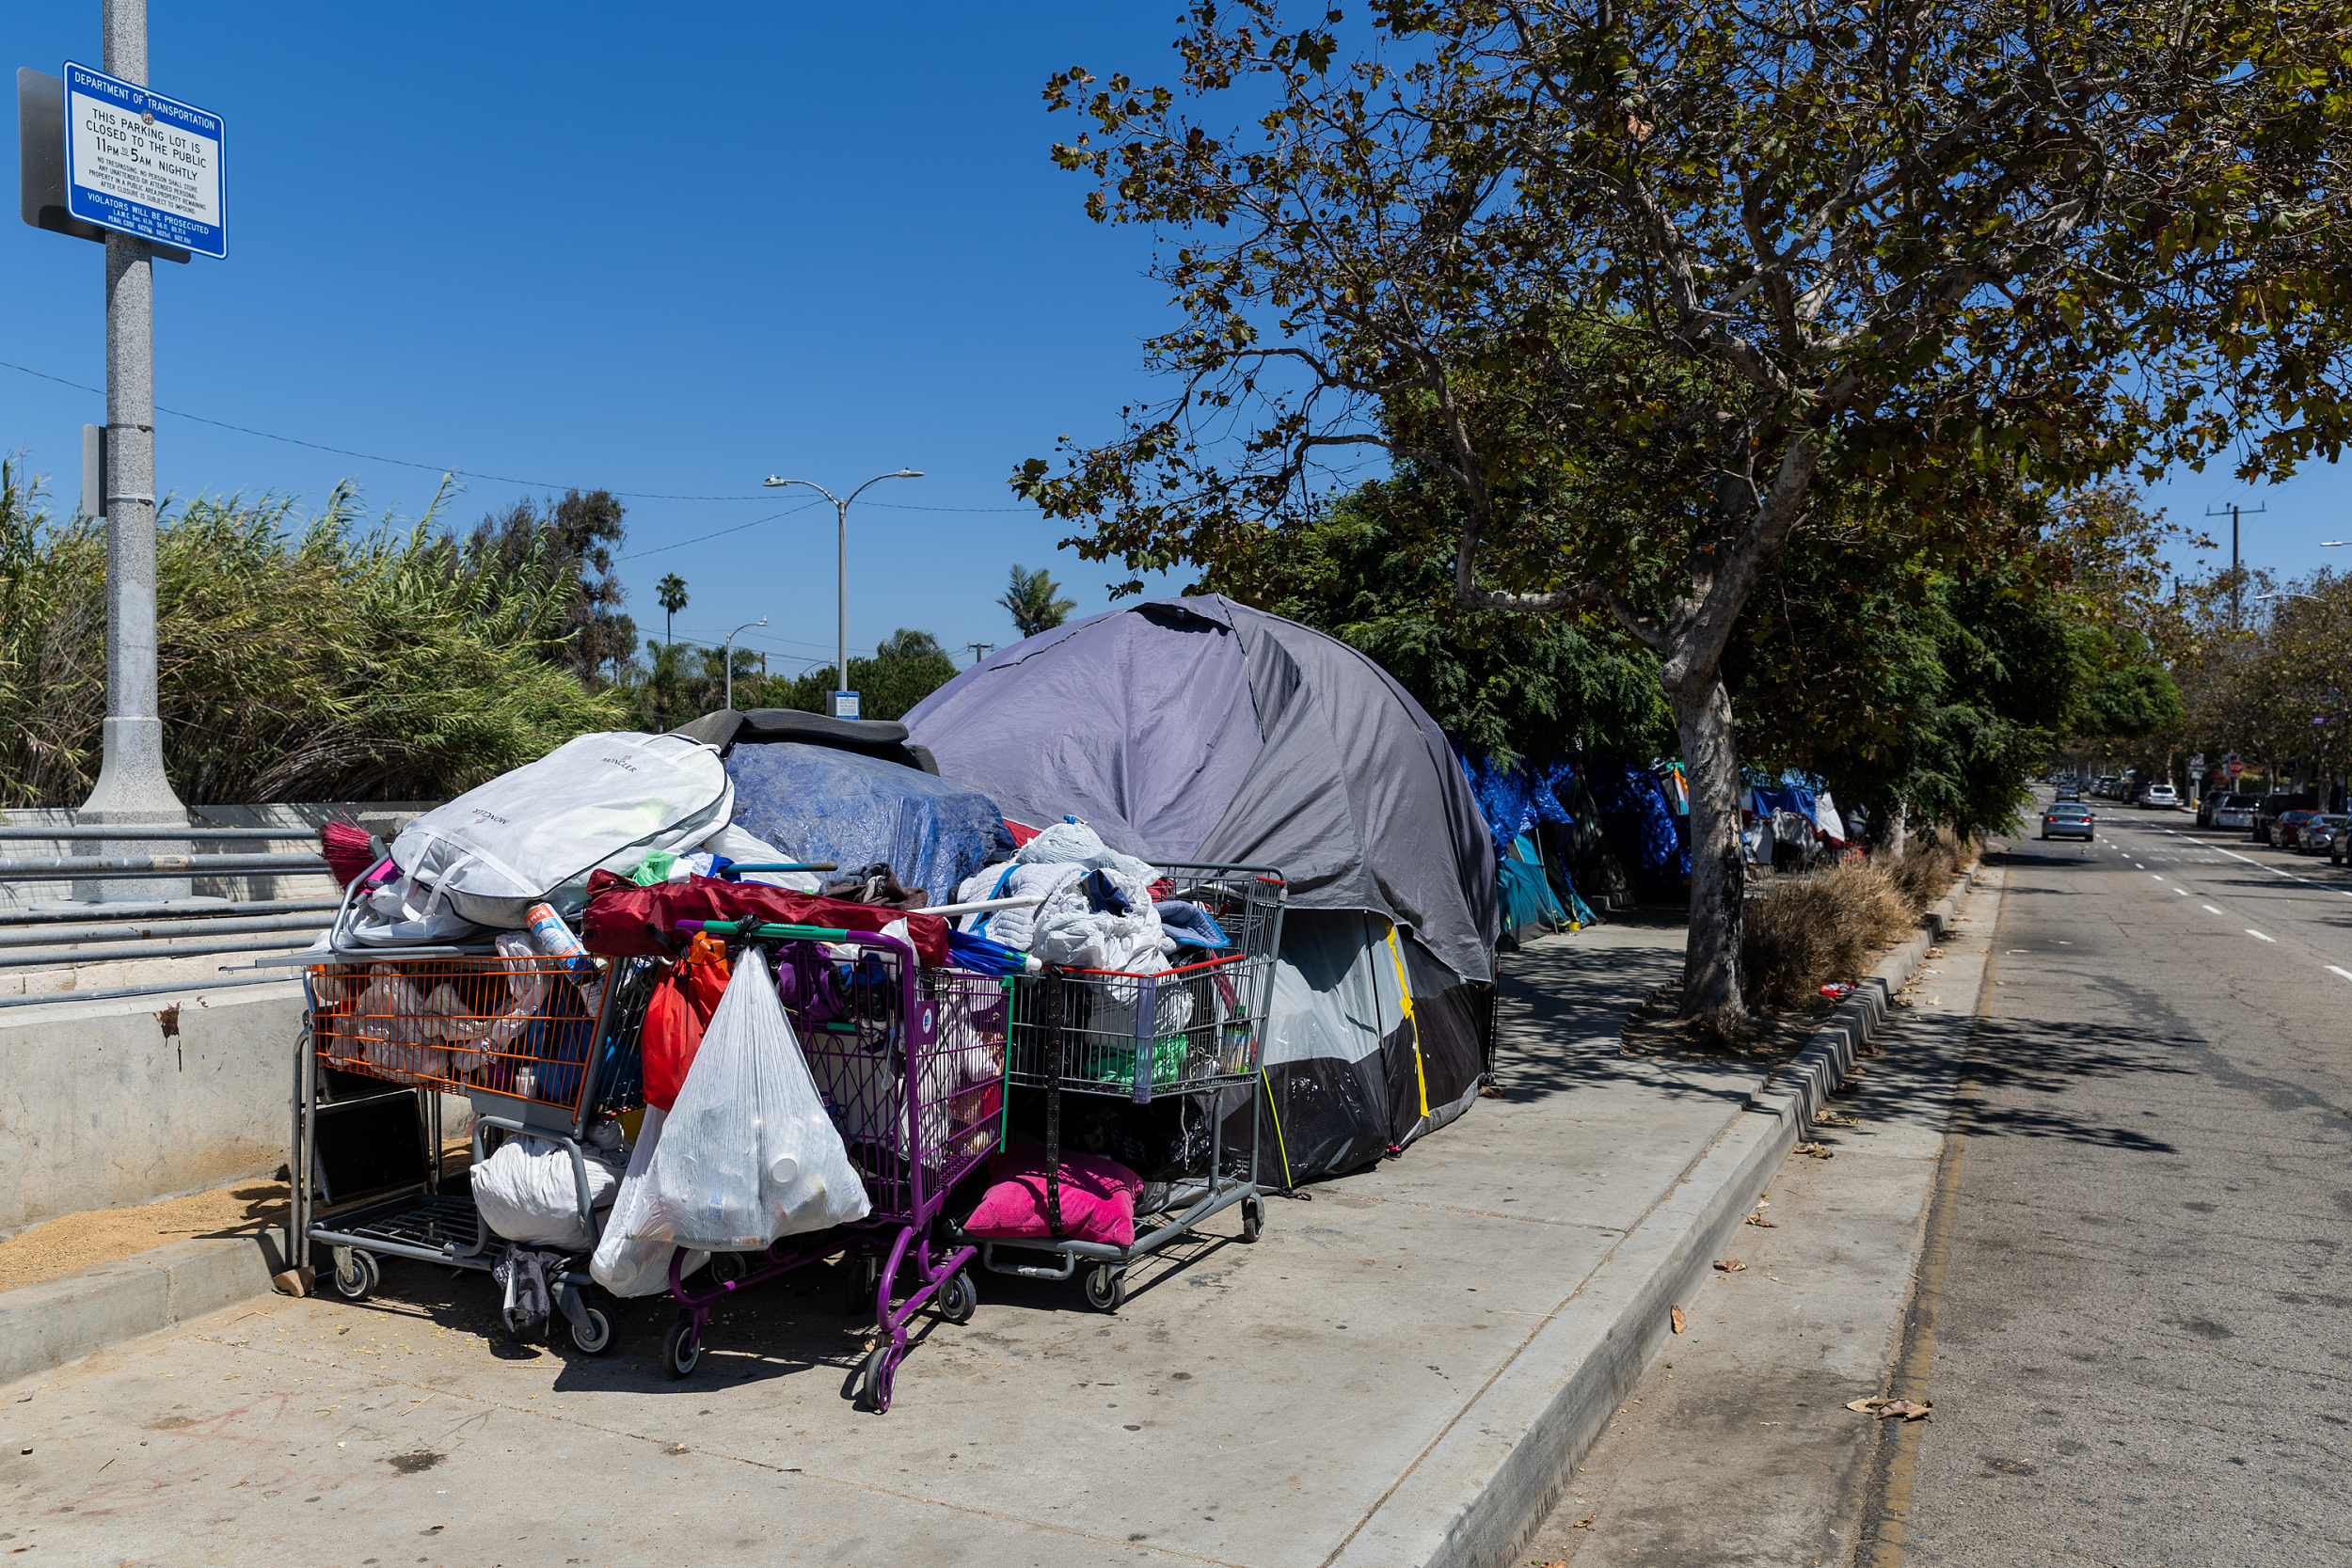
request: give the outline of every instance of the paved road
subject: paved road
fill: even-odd
[[[2024,840],[2001,857],[2010,876],[1932,1209],[1899,1388],[1934,1399],[1934,1418],[1883,1443],[1858,1560],[1874,1564],[2318,1565],[2352,1563],[2352,872],[2194,828],[2186,814],[2145,814],[2098,801],[2103,839],[2091,848]]]

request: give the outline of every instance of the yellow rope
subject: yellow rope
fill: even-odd
[[[1392,924],[1387,939],[1399,983],[1403,1016],[1411,1024],[1422,1118],[1426,1119],[1430,1116],[1425,1071],[1419,1035],[1417,1016],[1414,1011],[1409,986],[1394,927]]]
[[[1278,1136],[1278,1147],[1283,1165],[1286,1189],[1295,1188],[1295,1182],[1288,1161],[1286,1144],[1280,1126],[1279,1113],[1271,1091],[1270,1079],[1263,1068],[1260,1075]]]

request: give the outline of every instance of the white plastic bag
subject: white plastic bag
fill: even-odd
[[[600,865],[628,876],[651,850],[681,850],[702,842],[732,818],[733,788],[716,750],[678,736],[617,733],[585,735],[409,822],[389,847],[416,903],[419,889],[430,890],[426,907],[438,903],[453,915],[501,928],[523,927],[531,905],[545,900],[567,916],[584,907],[587,876]]]
[[[759,1251],[782,1236],[809,1232],[862,1218],[870,1211],[866,1194],[818,1093],[765,963],[739,962],[664,1127],[663,1144],[652,1166],[653,1184],[679,1244],[719,1250]]]
[[[588,1247],[596,1239],[590,1220],[580,1212],[579,1184],[569,1150],[560,1141],[530,1134],[512,1135],[472,1174],[471,1192],[483,1222],[501,1238],[526,1244],[576,1250]],[[598,1148],[595,1139],[580,1150],[592,1211],[612,1205],[620,1185],[624,1150],[616,1130],[609,1137],[610,1148]]]
[[[591,1262],[591,1278],[615,1297],[629,1298],[659,1294],[667,1290],[669,1266],[675,1250],[672,1225],[654,1190],[650,1168],[661,1138],[665,1114],[657,1107],[648,1106],[612,1210]],[[679,1274],[683,1279],[707,1263],[707,1251],[689,1251]]]

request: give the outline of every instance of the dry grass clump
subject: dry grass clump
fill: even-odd
[[[1914,838],[1903,856],[1891,868],[1899,892],[1911,909],[1915,920],[1922,917],[1949,889],[1954,879],[1976,859],[1976,847],[1962,840],[1948,827]]]
[[[1917,925],[1917,915],[1905,895],[1898,874],[1878,863],[1848,863],[1783,882],[1746,905],[1742,958],[1749,1005],[1789,1009],[1813,1000],[1821,985],[1857,976],[1873,955],[1907,936]]]
[[[1816,1002],[1821,985],[1858,979],[1877,955],[1912,934],[1928,910],[1948,891],[1955,877],[1976,858],[1974,848],[1947,829],[1916,838],[1897,862],[1850,863],[1780,883],[1746,906],[1742,959],[1750,1006],[1790,1009]]]

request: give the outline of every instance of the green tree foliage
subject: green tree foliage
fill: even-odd
[[[1955,470],[2068,486],[2106,472],[2237,451],[2249,476],[2340,451],[2352,419],[2340,384],[2348,221],[2335,172],[2352,150],[2346,12],[2312,0],[2247,0],[2187,11],[2145,0],[2056,8],[2026,0],[1958,7],[1831,8],[1807,0],[1375,0],[1369,31],[1342,40],[1337,12],[1263,0],[1201,1],[1181,24],[1175,88],[1068,71],[1049,81],[1048,103],[1089,122],[1055,157],[1093,178],[1092,214],[1166,233],[1157,268],[1180,319],[1145,346],[1177,391],[1126,410],[1116,437],[1025,464],[1014,478],[1088,556],[1150,568],[1218,560],[1263,524],[1309,515],[1333,454],[1418,462],[1455,492],[1457,602],[1534,613],[1598,606],[1655,652],[1692,785],[1693,891],[1686,1010],[1736,1025],[1740,878],[1732,701],[1721,679],[1724,654],[1760,580],[1831,491],[1869,487],[1895,501],[1945,491]],[[1932,528],[2001,554],[2006,516],[1939,509]]]
[[[1256,548],[1229,555],[1206,575],[1200,587],[1324,630],[1361,650],[1399,681],[1447,732],[1476,752],[1502,759],[1524,755],[1543,762],[1586,747],[1640,759],[1671,750],[1674,725],[1657,688],[1654,657],[1610,626],[1585,624],[1574,613],[1544,618],[1460,610],[1452,592],[1452,556],[1441,526],[1432,531],[1426,515],[1448,509],[1450,497],[1409,476],[1368,484],[1334,500],[1324,515],[1297,528],[1261,535]]]
[[[879,645],[873,657],[853,657],[850,661],[850,689],[859,691],[862,718],[879,720],[898,720],[957,673],[952,659],[930,632],[901,628]],[[778,680],[769,705],[822,713],[836,674],[831,664],[804,673],[787,686]]]
[[[657,600],[665,611],[665,641],[675,641],[672,624],[675,613],[686,608],[689,602],[688,589],[685,580],[673,571],[664,575],[657,586]]]
[[[472,541],[477,549],[495,549],[512,563],[534,554],[546,557],[575,583],[575,600],[564,617],[561,639],[564,658],[591,689],[619,676],[630,660],[637,641],[635,623],[623,610],[627,594],[613,569],[613,552],[625,539],[625,508],[608,490],[572,491],[540,508],[527,499],[484,519],[475,529]]]
[[[1046,568],[1025,570],[1017,563],[1011,567],[1009,591],[996,601],[1008,610],[1021,638],[1025,639],[1061,626],[1076,602],[1057,596],[1060,586],[1052,579]]]
[[[157,524],[157,641],[167,771],[182,798],[195,802],[441,798],[535,758],[575,735],[621,724],[617,696],[588,691],[568,663],[566,628],[579,608],[578,559],[552,541],[511,551],[502,539],[455,539],[430,514],[413,528],[361,527],[356,493],[342,486],[309,524],[297,526],[287,502],[221,498],[166,507]],[[95,782],[104,705],[104,528],[94,519],[54,520],[14,465],[0,466],[0,805],[78,804]]]

